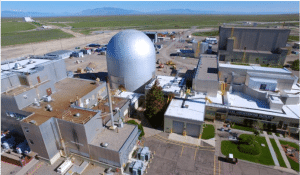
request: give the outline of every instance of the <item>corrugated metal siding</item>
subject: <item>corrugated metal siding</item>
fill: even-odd
[[[189,123],[186,123],[186,133],[188,136],[199,137],[200,131],[200,125],[193,124]]]
[[[183,134],[184,124],[183,122],[174,121],[173,119],[173,132],[179,134]]]
[[[39,127],[35,125],[27,123],[21,122],[21,125],[25,136],[27,140],[31,150],[34,152],[35,152],[40,156],[44,158],[49,160],[50,158],[47,151],[42,135]],[[27,127],[26,129],[30,132],[25,131],[25,127]],[[33,141],[33,144],[31,144],[31,141]]]
[[[97,114],[84,125],[87,138],[87,142],[90,143],[95,137],[97,135],[103,130],[102,120],[100,116],[100,112]]]
[[[116,151],[111,150],[104,148],[92,145],[89,145],[90,151],[90,158],[96,160],[113,165],[119,167],[121,166],[120,161],[120,156],[118,152]]]
[[[59,151],[60,145],[60,140],[57,128],[56,127],[56,123],[54,118],[52,118],[50,119],[39,126],[41,134],[42,134],[43,140],[45,144],[46,149],[50,159],[54,157]]]
[[[36,93],[36,89],[31,89],[18,95],[14,96],[16,103],[18,107],[18,109],[21,109],[28,106],[33,103],[35,98],[38,99]],[[26,97],[26,98],[24,97],[25,95]]]
[[[41,98],[46,95],[47,95],[47,91],[45,91],[49,88],[51,88],[52,93],[56,92],[55,86],[54,85],[54,81],[50,81],[37,87],[36,89],[37,95],[38,93],[40,98]]]
[[[89,157],[89,150],[84,126],[82,124],[78,124],[66,121],[60,119],[56,119],[58,120],[58,124],[63,138],[66,144],[66,147],[70,149],[69,150],[75,153]]]
[[[66,78],[67,76],[67,74],[65,62],[64,60],[56,60],[58,61],[54,61],[53,64],[55,69],[56,77],[57,81],[59,81]]]
[[[139,132],[135,132],[138,131],[138,128],[137,125],[135,129],[126,141],[124,145],[122,147],[119,152],[120,154],[120,161],[121,165],[122,165],[128,161],[129,154],[132,150],[136,144],[139,136],[140,134],[140,130]]]

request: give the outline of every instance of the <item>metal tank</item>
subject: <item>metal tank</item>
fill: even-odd
[[[121,86],[125,87],[126,91],[135,92],[143,92],[145,83],[147,83],[150,79],[155,77],[155,65],[156,57],[154,44],[151,41],[147,35],[140,31],[134,30],[123,30],[112,37],[107,46],[107,56],[106,54],[108,74],[110,80],[110,84],[113,89],[117,89]]]

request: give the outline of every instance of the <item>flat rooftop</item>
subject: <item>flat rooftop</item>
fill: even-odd
[[[182,105],[184,101],[183,99],[173,99],[169,105],[169,106],[165,114],[167,116],[179,118],[192,120],[204,122],[205,103],[205,99],[195,98],[193,99],[187,99],[184,104],[185,108],[182,108]]]
[[[44,54],[46,55],[57,55],[64,54],[72,52],[73,51],[67,50],[59,50],[57,51],[51,52],[49,53]]]
[[[81,111],[78,113],[82,113],[82,116],[75,119],[73,117],[77,110],[70,108],[71,103],[78,99],[84,96],[93,90],[97,88],[97,84],[94,83],[94,81],[72,78],[66,78],[56,83],[55,84],[56,91],[51,95],[52,101],[50,102],[40,102],[41,106],[38,107],[31,105],[21,110],[29,112],[33,112],[35,114],[29,117],[25,120],[28,122],[31,120],[39,118],[39,116],[44,116],[44,120],[41,119],[40,122],[45,122],[47,118],[55,117],[74,122],[78,123],[87,122],[86,119],[92,115],[93,116],[97,113],[88,111],[86,112]],[[64,118],[62,118],[61,114],[69,110],[70,110],[72,116],[70,120],[68,115]],[[51,105],[53,110],[52,112],[46,111],[45,107],[47,104]]]
[[[240,111],[249,112],[260,114],[275,116],[282,117],[286,118],[299,119],[299,104],[297,105],[284,105],[281,110],[276,110],[270,109],[270,108],[267,102],[257,99],[254,98],[241,92],[235,92],[231,93],[227,92],[228,100],[229,104],[230,102],[232,104],[227,108]]]
[[[269,72],[286,74],[290,74],[293,73],[288,70],[289,69],[283,68],[271,68],[267,67],[251,66],[236,65],[230,64],[219,64],[219,67],[222,68],[226,68],[239,69],[252,71],[261,72]]]
[[[27,86],[23,85],[21,85],[13,89],[9,90],[8,90],[5,92],[3,92],[5,95],[14,96],[18,95],[24,92],[35,88],[44,84],[48,83],[50,80],[46,81],[36,86],[32,87]]]
[[[234,31],[236,29],[240,29],[255,30],[291,30],[289,29],[275,28],[271,28],[257,27],[234,27]],[[220,28],[226,29],[230,29],[231,31],[232,27],[222,27]]]
[[[119,93],[121,94],[115,95],[118,97],[130,99],[132,104],[136,102],[136,100],[138,100],[141,96],[145,95],[143,94],[131,92],[124,92],[126,91]]]
[[[178,76],[176,80],[176,77],[170,76],[157,76],[157,79],[159,83],[159,87],[160,85],[163,89],[163,92],[168,92],[179,93],[181,89],[182,85],[183,87],[182,83],[184,80],[183,78],[179,77]],[[152,81],[145,87],[150,89],[154,84],[155,80]]]
[[[197,67],[195,75],[195,79],[202,80],[209,80],[218,81],[218,62],[217,57],[218,56],[214,55],[201,54],[200,57]]]
[[[103,143],[108,143],[108,145],[106,148],[110,150],[119,151],[125,142],[133,131],[137,126],[135,125],[128,124],[124,123],[123,128],[116,128],[115,130],[111,130],[106,128],[104,128],[102,132],[97,135],[90,144],[96,146],[101,147],[100,144]]]
[[[25,59],[23,60],[18,61],[11,63],[9,63],[1,65],[1,70],[6,71],[18,72],[21,73],[30,72],[31,70],[32,69],[38,65],[41,64],[51,61],[51,60],[44,59]],[[19,69],[14,69],[14,67],[16,63],[18,63],[22,66],[25,66]],[[29,62],[30,60],[32,61],[29,65]]]

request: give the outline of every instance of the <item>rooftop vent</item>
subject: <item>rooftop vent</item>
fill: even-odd
[[[29,60],[28,64],[32,64],[36,61],[31,60]]]
[[[32,120],[28,123],[36,125],[36,121],[34,120]]]
[[[80,113],[77,113],[73,116],[77,117],[80,117]]]
[[[51,105],[49,103],[46,107],[47,110],[51,112],[53,110]]]
[[[104,143],[99,144],[103,147],[107,147],[109,144],[105,142],[106,143]]]
[[[20,63],[15,63],[14,68],[15,69],[21,69],[22,67]]]

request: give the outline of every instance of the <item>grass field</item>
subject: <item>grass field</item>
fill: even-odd
[[[218,36],[219,34],[219,30],[215,30],[217,31],[203,32],[197,32],[191,34],[194,36]]]
[[[258,143],[260,147],[260,154],[256,155],[252,155],[243,153],[239,151],[237,147],[239,145],[235,143],[230,141],[222,141],[221,144],[221,150],[222,154],[226,156],[230,154],[228,153],[232,153],[233,154],[235,158],[241,159],[249,161],[266,165],[274,165],[274,161],[273,160],[270,152],[266,141],[264,137],[255,137],[255,141],[258,142]],[[260,146],[261,144],[265,144],[265,147]],[[244,135],[243,133],[241,136]]]
[[[69,26],[63,23],[48,23],[45,25],[54,25],[60,27],[67,27]]]
[[[290,35],[288,38],[289,43],[290,42],[295,41],[299,41],[299,36]]]
[[[254,132],[256,129],[249,127],[241,126],[236,124],[232,126],[233,129],[237,129],[247,131]]]
[[[205,139],[209,139],[214,138],[215,134],[215,129],[213,125],[207,124],[205,128],[203,130],[202,137],[200,138]]]
[[[45,41],[54,39],[65,38],[69,38],[74,37],[73,35],[66,33],[58,29],[54,29],[52,30],[32,31],[28,32],[10,33],[2,33],[1,36],[1,42],[2,46],[12,45],[19,44],[31,43]]]
[[[279,163],[281,167],[283,167],[287,168],[286,164],[285,163],[278,147],[274,139],[270,139],[270,141],[275,152]]]
[[[48,18],[37,18],[42,22],[74,22],[69,24],[71,26],[75,28],[85,28],[108,27],[129,27],[133,28],[136,27],[140,28],[141,27],[146,30],[154,29],[189,28],[192,26],[215,26],[230,22],[243,21],[265,21],[269,22],[276,21],[299,21],[299,14],[293,14],[291,15],[147,15],[125,16],[104,16],[82,17],[70,17]]]
[[[289,162],[290,162],[291,168],[294,170],[299,172],[299,163],[296,162],[291,159],[292,158],[287,157]]]
[[[1,22],[1,34],[6,33],[10,33],[20,31],[24,31],[29,30],[37,28],[36,27],[30,23],[20,22]]]

